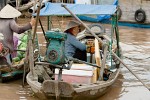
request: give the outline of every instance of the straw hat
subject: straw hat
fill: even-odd
[[[21,12],[20,12],[8,4],[0,11],[0,18],[12,18],[19,17],[21,14]]]
[[[63,31],[66,32],[70,29],[74,27],[79,26],[80,30],[80,32],[84,30],[86,28],[82,25],[80,25],[82,24],[78,22],[71,20],[73,21],[70,21],[67,25],[66,29]]]

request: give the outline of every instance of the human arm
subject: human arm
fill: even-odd
[[[69,42],[75,47],[81,50],[82,51],[86,50],[86,45],[82,43],[78,40],[77,40],[75,36],[69,34],[67,38],[68,38]]]
[[[12,31],[17,33],[20,34],[30,29],[32,29],[32,26],[34,26],[34,22],[35,24],[34,19],[31,19],[30,23],[27,23],[27,24],[23,26],[19,26],[15,21],[13,18],[10,22],[10,27]]]

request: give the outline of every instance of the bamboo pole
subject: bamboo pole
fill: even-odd
[[[112,50],[112,54],[125,66],[137,79],[150,91],[150,87],[148,87],[136,74],[123,62]]]
[[[36,21],[35,26],[33,32],[33,41],[32,41],[34,44],[34,41],[37,29],[37,25],[39,20],[39,16],[41,7],[41,4],[43,0],[40,0],[38,3],[38,8],[36,17]],[[34,5],[34,7],[35,7],[35,6]]]
[[[34,78],[34,74],[33,70],[34,64],[33,51],[33,44],[31,32],[28,36],[30,37],[28,37],[29,39],[28,44],[28,48],[29,56],[28,57],[29,61],[29,65],[30,71],[33,77],[32,76],[32,80]],[[35,8],[37,1],[38,0],[35,0],[34,5],[33,15],[35,12]],[[34,27],[32,27],[32,34],[34,30]],[[33,16],[32,17],[33,19]]]

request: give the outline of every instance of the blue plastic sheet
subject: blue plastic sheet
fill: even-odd
[[[108,15],[97,15],[97,18],[99,22],[103,20],[106,20],[110,18],[112,16]],[[114,0],[113,6],[114,5],[118,5],[118,0]]]
[[[85,16],[81,15],[83,16],[78,16],[81,20],[93,22],[101,22],[101,21],[110,19],[111,16],[109,15],[97,15],[97,18],[93,18],[88,16]],[[114,0],[113,4],[111,4],[117,6],[118,4],[118,0]]]
[[[74,14],[79,15],[113,15],[116,11],[116,5],[93,5],[77,4],[65,4],[68,9],[71,10]],[[61,6],[61,3],[53,3],[47,2],[49,3],[46,3],[44,8],[42,8],[40,12],[40,16],[45,16],[60,15],[70,15],[70,14],[65,8]]]

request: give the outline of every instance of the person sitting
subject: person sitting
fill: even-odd
[[[64,32],[67,33],[67,38],[65,42],[65,53],[66,57],[71,57],[76,58],[80,60],[86,61],[87,60],[86,49],[87,48],[85,44],[82,43],[76,38],[77,34],[85,29],[81,24],[76,21],[72,21],[74,20],[71,21],[68,23],[66,28]]]
[[[3,34],[4,38],[3,40],[0,40],[0,43],[2,43],[4,47],[8,49],[9,51],[7,55],[5,55],[5,59],[6,58],[8,63],[9,63],[10,66],[11,64],[11,53],[15,52],[14,51],[14,45],[13,36],[14,32],[18,33],[19,34],[23,33],[28,30],[33,28],[31,27],[35,25],[35,20],[33,17],[30,22],[23,26],[20,26],[16,23],[15,18],[20,16],[21,14],[20,12],[8,4],[0,11],[0,33]],[[1,66],[1,62],[0,64]]]

